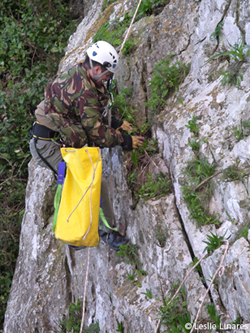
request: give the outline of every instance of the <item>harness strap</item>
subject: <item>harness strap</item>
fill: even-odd
[[[32,131],[33,137],[38,139],[45,140],[50,140],[59,138],[59,132],[54,131],[38,122],[39,121],[35,121],[33,125],[33,129]]]
[[[50,164],[40,153],[37,147],[36,142],[37,144],[37,139],[39,138],[35,137],[34,138],[34,142],[35,148],[39,156],[44,163],[56,174],[57,174],[57,172]]]

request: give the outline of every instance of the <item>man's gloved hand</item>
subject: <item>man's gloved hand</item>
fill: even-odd
[[[131,136],[132,138],[132,148],[135,149],[137,149],[140,145],[141,147],[144,139],[144,137],[140,136]]]
[[[125,131],[132,131],[132,124],[127,121],[124,120],[122,126],[120,126],[121,129]]]

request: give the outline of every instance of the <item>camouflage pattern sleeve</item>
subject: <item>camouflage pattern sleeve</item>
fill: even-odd
[[[84,68],[80,64],[73,67],[67,72],[58,76],[55,81],[47,86],[45,94],[45,115],[50,118],[57,127],[58,131],[66,138],[66,145],[78,148],[83,147],[90,140],[99,145],[110,147],[123,143],[123,138],[121,134],[108,126],[104,125],[103,121],[102,112],[107,103],[107,94],[103,85],[97,87],[91,79]]]

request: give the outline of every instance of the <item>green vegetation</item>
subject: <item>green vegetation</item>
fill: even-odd
[[[182,332],[188,333],[192,329],[188,329],[185,327],[186,323],[191,323],[191,318],[190,314],[187,310],[187,304],[185,294],[185,289],[184,285],[181,289],[181,293],[180,293],[179,297],[178,297],[170,303],[171,298],[170,296],[167,300],[163,300],[164,302],[164,306],[161,306],[160,309],[161,313],[160,314],[160,325],[165,325],[168,327],[167,332],[180,333],[184,333]]]
[[[116,2],[118,0],[104,0],[102,7],[102,11],[103,11],[107,8],[112,4]]]
[[[228,50],[224,52],[219,52],[213,56],[208,59],[205,64],[206,64],[212,60],[213,60],[220,57],[227,57],[230,63],[230,64],[229,68],[225,71],[220,74],[223,76],[222,83],[223,87],[227,84],[234,86],[240,86],[242,79],[243,81],[243,76],[240,72],[241,67],[243,63],[244,63],[246,58],[250,53],[250,45],[246,45],[244,36],[243,38],[239,39],[238,42],[233,45],[232,46],[229,42],[228,45]]]
[[[119,93],[115,93],[113,101],[111,107],[112,114],[116,116],[118,119],[122,119],[127,121],[133,125],[133,132],[136,133],[137,129],[136,125],[135,124],[135,114],[136,110],[130,107],[130,103],[132,95],[132,88],[125,88],[119,90]],[[115,81],[112,88],[115,92],[116,90],[116,81]]]
[[[221,74],[223,77],[221,82],[223,86],[227,85],[227,84],[231,86],[238,86],[238,88],[241,84],[242,79],[243,81],[243,75],[239,72],[240,70],[240,66],[232,65],[231,68],[221,73]]]
[[[117,319],[117,323],[118,327],[116,331],[119,332],[124,333],[124,328],[122,320],[120,323]]]
[[[207,245],[204,250],[203,252],[207,251],[208,253],[209,254],[210,254],[217,249],[222,245],[226,242],[225,241],[224,237],[226,233],[222,236],[219,236],[211,232],[210,235],[207,235],[207,241],[202,241]]]
[[[206,63],[210,62],[212,60],[222,56],[229,56],[232,61],[236,62],[240,61],[243,62],[245,61],[245,57],[249,55],[250,53],[250,45],[246,45],[245,40],[246,39],[242,38],[238,40],[238,42],[233,45],[232,46],[229,42],[228,45],[228,50],[224,52],[219,52],[210,58],[208,59]]]
[[[173,59],[173,54],[169,54],[169,56],[164,60],[157,63],[155,68],[153,71],[153,76],[150,82],[149,86],[151,90],[150,98],[146,104],[152,111],[157,111],[158,114],[164,108],[167,103],[167,99],[171,96],[174,91],[178,91],[178,87],[184,80],[188,73],[190,68],[190,64],[186,65],[179,61],[174,64],[171,64],[171,60]]]
[[[216,310],[216,309],[214,304],[209,305],[208,303],[207,308],[207,310],[210,317],[211,321],[215,323],[217,329],[220,330],[221,327],[220,322],[220,317]]]
[[[197,119],[198,118],[194,115],[191,120],[188,121],[188,125],[184,125],[191,130],[190,131],[190,132],[194,133],[195,136],[198,136],[199,130],[199,128],[196,123]]]
[[[168,227],[167,229],[166,225],[164,229],[163,223],[159,223],[158,225],[157,223],[156,231],[155,235],[158,242],[158,246],[163,247],[165,246],[168,236],[169,238]]]
[[[97,42],[99,40],[103,40],[109,43],[116,48],[118,48],[122,44],[124,36],[123,35],[124,33],[131,23],[132,17],[131,13],[126,13],[124,16],[108,22],[104,23],[93,37],[93,42]],[[122,53],[126,54],[130,53],[133,48],[134,50],[135,44],[134,40],[129,39],[125,42],[124,47]]]
[[[160,14],[163,9],[170,1],[168,0],[143,0],[141,3],[141,4],[137,13],[136,19],[140,19],[140,18],[145,16],[149,16],[153,14],[156,15]]]
[[[34,120],[33,113],[36,107],[43,99],[44,89],[49,78],[56,74],[58,62],[62,56],[69,37],[75,29],[75,24],[69,16],[67,2],[43,0],[39,1],[23,0],[18,1],[11,0],[0,3],[1,16],[0,21],[0,107],[1,111],[0,120],[0,186],[1,190],[0,197],[0,212],[1,218],[0,237],[0,330],[2,329],[3,317],[14,271],[16,259],[18,252],[20,227],[24,211],[24,202],[27,179],[27,165],[30,159],[28,143],[28,133]]]
[[[170,190],[170,181],[161,171],[160,174],[153,176],[150,174],[146,174],[146,180],[145,182],[138,191],[138,195],[139,197],[147,200],[152,198],[157,199],[161,197],[166,195]]]
[[[136,269],[140,268],[142,265],[138,253],[137,245],[130,242],[128,244],[122,245],[119,247],[119,251],[115,254],[118,256],[122,256],[127,264],[135,265]]]
[[[73,303],[72,302],[69,306],[69,314],[64,316],[63,320],[59,323],[60,331],[57,333],[79,333],[80,331],[82,315],[82,310],[83,312],[82,305],[82,299],[78,299],[77,304]],[[99,323],[98,322],[96,323],[90,324],[90,326],[86,328],[84,326],[82,332],[85,333],[99,333],[100,331]]]
[[[190,213],[189,217],[197,221],[199,225],[214,224],[221,224],[218,218],[216,215],[209,212],[209,202],[212,196],[213,192],[213,186],[209,180],[215,173],[216,163],[211,164],[207,161],[205,157],[200,157],[199,151],[200,141],[197,140],[199,133],[199,128],[196,123],[197,119],[196,116],[193,116],[186,126],[193,134],[195,138],[188,144],[192,147],[194,154],[194,158],[188,162],[187,166],[183,172],[185,176],[184,183],[182,187],[182,192],[184,201],[187,205],[187,207]]]
[[[141,294],[144,294],[146,299],[152,299],[153,296],[150,290],[146,288],[146,292],[141,292]]]
[[[195,269],[201,276],[203,274],[202,271],[200,264],[198,264],[195,268]],[[195,256],[192,263],[190,263],[190,266],[192,267],[200,260],[196,257]]]
[[[133,274],[131,274],[127,275],[127,279],[131,281],[136,281],[136,285],[140,288],[142,284],[138,281],[137,281],[137,277],[144,276],[148,275],[147,274],[142,268],[142,264],[139,257],[137,245],[130,242],[129,243],[124,245],[120,245],[119,250],[116,254],[117,256],[121,256],[126,263],[131,265],[134,266],[134,270]]]
[[[210,40],[215,40],[213,39],[217,40],[222,34],[224,22],[222,21],[218,23],[216,27],[214,32],[210,35]]]

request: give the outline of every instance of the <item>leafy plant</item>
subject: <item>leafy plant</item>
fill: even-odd
[[[108,9],[108,6],[116,2],[118,0],[104,0],[102,7],[102,11],[104,11],[107,7]]]
[[[145,298],[148,299],[146,298],[151,299],[152,299],[153,296],[150,290],[146,288],[146,292],[142,292],[140,293],[146,295]]]
[[[211,232],[210,235],[207,235],[207,241],[202,241],[207,245],[204,250],[203,252],[207,251],[208,253],[209,254],[210,254],[217,249],[222,245],[225,243],[224,237],[226,233],[222,236],[219,236]],[[228,239],[230,237],[229,235]]]
[[[139,257],[137,250],[137,245],[130,242],[128,244],[124,244],[120,245],[119,250],[116,254],[118,256],[122,256],[128,264],[134,264],[136,268],[142,267],[141,266],[142,264]]]
[[[232,46],[229,42],[228,44],[228,48],[229,50],[224,52],[220,52],[216,54],[207,60],[206,64],[207,63],[212,60],[222,56],[228,56],[235,62],[239,61],[244,62],[245,60],[245,56],[250,54],[250,46],[248,45],[246,45],[245,40],[246,39],[242,38],[238,40],[238,42],[233,45]]]
[[[220,74],[223,76],[222,81],[221,81],[223,86],[227,85],[227,84],[231,86],[240,86],[243,79],[243,75],[240,73],[239,72],[239,68],[235,68],[237,69],[228,69]]]
[[[219,38],[217,37],[220,37],[222,33],[224,22],[222,21],[218,23],[216,27],[214,32],[210,35],[210,40],[217,39]]]
[[[188,121],[188,125],[184,125],[191,130],[189,131],[193,133],[194,133],[195,136],[197,136],[199,131],[199,128],[196,123],[197,119],[198,118],[194,115],[191,120]]]
[[[231,181],[235,181],[243,178],[245,175],[244,171],[240,170],[237,164],[235,164],[230,166],[223,171],[224,176],[229,180]]]
[[[119,332],[124,333],[124,328],[122,320],[120,323],[117,319],[117,321],[118,327],[116,331]]]
[[[150,98],[146,104],[152,111],[156,111],[158,112],[162,110],[165,106],[167,104],[167,100],[174,91],[178,91],[178,87],[184,80],[190,69],[190,64],[187,65],[179,61],[174,64],[170,62],[173,58],[173,54],[169,54],[169,56],[164,60],[157,63],[155,68],[153,71],[153,76],[150,82],[149,86],[151,90]]]
[[[153,14],[158,15],[162,10],[170,1],[162,0],[143,0],[141,4],[138,11],[136,18],[137,19],[138,19],[144,16],[149,16]]]
[[[216,165],[215,163],[211,164],[204,158],[199,160],[197,156],[195,159],[189,162],[186,168],[183,172],[186,175],[187,179],[184,186],[182,188],[183,199],[186,204],[188,209],[190,213],[189,217],[195,219],[200,225],[213,224],[221,224],[217,216],[209,212],[208,203],[211,197],[213,192],[213,188],[210,182],[206,182],[204,181],[214,174]],[[199,191],[195,189],[204,182],[204,186],[200,186]]]
[[[237,141],[241,141],[239,140],[243,139],[244,136],[243,131],[240,125],[239,127],[238,127],[234,129],[233,130],[235,134],[236,138]]]
[[[134,281],[135,277],[135,275],[133,274],[128,274],[126,278],[129,280]]]
[[[169,186],[170,182],[168,178],[161,172],[162,173],[158,174],[154,177],[150,174],[146,175],[146,180],[145,182],[138,191],[138,196],[144,199],[150,199],[154,198],[157,199],[161,197],[166,195],[169,192],[170,188]]]
[[[81,322],[82,316],[82,299],[78,299],[77,303],[71,303],[69,306],[69,314],[66,316],[65,314],[63,320],[61,321],[59,325],[60,329],[60,333],[79,333],[80,331]],[[85,333],[99,333],[100,331],[99,323],[98,322],[94,324],[90,324],[90,326],[86,328],[84,327],[82,332]]]
[[[199,151],[200,146],[200,142],[195,140],[193,140],[189,142],[189,144],[193,151],[197,152],[198,151]]]
[[[202,275],[202,270],[200,264],[198,264],[195,268],[196,271],[201,275]],[[192,267],[199,261],[197,257],[194,257],[193,260],[194,261],[190,263],[191,268]]]
[[[112,113],[117,116],[117,117],[127,121],[133,125],[133,132],[137,130],[136,126],[135,125],[135,114],[136,110],[130,107],[130,102],[132,95],[132,88],[123,88],[125,89],[120,89],[119,92],[114,95],[114,99],[112,104],[111,107]],[[114,90],[117,88],[115,87],[112,89]]]
[[[163,224],[164,223],[160,223],[157,225],[156,234],[156,238],[158,242],[158,244],[160,247],[164,247],[166,243],[166,241],[169,236],[168,232],[168,228],[166,226],[164,229]]]
[[[207,307],[208,313],[210,317],[210,318],[215,324],[217,329],[220,329],[221,328],[220,321],[220,317],[217,312],[214,304],[209,305],[208,303]]]
[[[160,314],[161,318],[160,319],[160,323],[169,327],[168,332],[181,333],[183,332],[187,333],[191,330],[186,328],[186,323],[190,323],[191,322],[191,318],[190,314],[187,310],[187,304],[185,298],[185,291],[183,292],[184,288],[182,288],[181,297],[178,297],[170,303],[171,297],[169,299],[165,300],[164,301],[164,306],[161,306],[160,309],[161,313]]]

